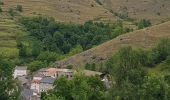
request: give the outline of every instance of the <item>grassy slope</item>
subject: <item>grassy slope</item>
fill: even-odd
[[[66,22],[71,22],[80,23],[84,22],[88,20],[91,20],[95,18],[110,19],[114,20],[115,18],[109,11],[105,9],[101,6],[96,3],[95,1],[91,0],[54,0],[3,0],[5,5],[4,4],[4,8],[7,12],[7,10],[12,7],[13,8],[17,7],[15,6],[18,5],[22,5],[23,7],[23,11],[22,15],[28,16],[31,15],[36,15],[41,14],[51,16],[57,19],[58,20]]]
[[[20,29],[19,27],[14,20],[12,20],[5,15],[2,15],[1,13],[0,18],[0,55],[6,56],[7,57],[14,58],[18,56],[18,49],[16,47],[16,38],[19,34],[20,35],[24,34]]]
[[[156,44],[156,41],[161,37],[170,37],[170,22],[167,22],[162,24],[153,26],[149,28],[136,31],[126,34],[119,36],[116,38],[100,45],[96,47],[81,53],[73,56],[69,58],[65,59],[61,61],[56,62],[56,66],[65,66],[71,64],[77,66],[83,65],[88,62],[88,63],[95,62],[100,62],[104,61],[116,51],[120,48],[120,47],[129,45],[135,47],[146,48],[146,49],[151,47]]]
[[[108,8],[106,9],[111,9],[115,12],[124,12],[122,11],[126,12],[127,11],[130,18],[141,19],[152,19],[150,20],[154,23],[159,23],[163,21],[166,21],[170,16],[170,14],[167,12],[170,12],[170,1],[168,0],[103,0],[104,2],[104,7]]]

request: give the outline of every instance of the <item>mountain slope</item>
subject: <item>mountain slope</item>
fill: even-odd
[[[6,16],[6,18],[4,15],[0,15],[0,55],[11,58],[14,58],[18,56],[18,50],[16,46],[17,42],[16,44],[16,40],[17,36],[25,34],[21,29],[19,25],[18,26],[14,20],[12,20]]]
[[[81,23],[87,21],[87,20],[91,20],[95,18],[104,18],[115,19],[111,13],[107,10],[105,9],[94,1],[92,0],[4,0],[4,8],[6,12],[9,8],[15,8],[17,4],[18,5],[22,5],[23,9],[23,11],[21,14],[26,16],[35,15],[40,15],[38,14],[47,15],[53,17],[60,21],[69,22]]]
[[[116,51],[121,47],[124,46],[130,46],[135,47],[146,48],[146,49],[151,47],[156,44],[157,40],[159,40],[161,36],[162,37],[170,37],[170,22],[167,22],[162,24],[153,26],[149,28],[136,31],[122,35],[114,39],[100,45],[96,47],[81,53],[68,58],[61,61],[56,62],[55,65],[56,66],[65,66],[70,65],[79,66],[83,65],[87,63],[97,62],[101,62],[104,61]]]
[[[128,14],[129,17],[135,19],[149,19],[154,23],[159,23],[163,21],[166,21],[170,16],[170,1],[168,0],[99,0],[102,4],[103,2],[103,6],[108,9],[113,10],[114,13]]]

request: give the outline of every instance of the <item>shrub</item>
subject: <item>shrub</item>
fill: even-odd
[[[23,11],[22,6],[23,5],[17,5],[16,10],[20,12],[22,12]]]
[[[0,14],[2,12],[2,8],[0,6]]]
[[[0,0],[0,5],[4,5],[4,3]]]
[[[10,16],[13,16],[11,17],[15,16],[15,11],[11,8],[9,8],[8,12]]]
[[[73,65],[69,65],[68,64],[67,69],[72,69],[73,67]]]
[[[151,24],[150,20],[142,19],[144,20],[142,20],[137,24],[138,28],[139,29],[143,29],[143,28],[151,26]]]

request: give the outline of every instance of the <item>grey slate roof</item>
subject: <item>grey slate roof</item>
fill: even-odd
[[[25,87],[21,93],[22,97],[27,100],[31,100],[29,99],[32,97],[33,93],[30,89],[25,89]]]
[[[50,77],[44,77],[40,80],[40,84],[41,83],[53,84],[55,80],[54,78]]]

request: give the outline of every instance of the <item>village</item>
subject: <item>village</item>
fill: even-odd
[[[16,66],[14,70],[14,71],[13,75],[14,79],[18,79],[20,83],[21,87],[21,96],[23,100],[40,100],[41,94],[41,92],[46,92],[51,89],[53,89],[53,85],[54,81],[62,76],[66,77],[68,79],[66,80],[71,80],[73,76],[76,71],[76,70],[71,69],[57,68],[51,67],[47,68],[43,68],[35,72],[31,75],[29,74],[29,70],[27,70],[27,66]],[[85,70],[83,71],[84,75],[88,76],[92,76],[99,75],[101,77],[101,81],[103,81],[103,85],[104,83],[106,87],[110,87],[109,86],[108,76],[100,72],[93,71],[87,70]]]

